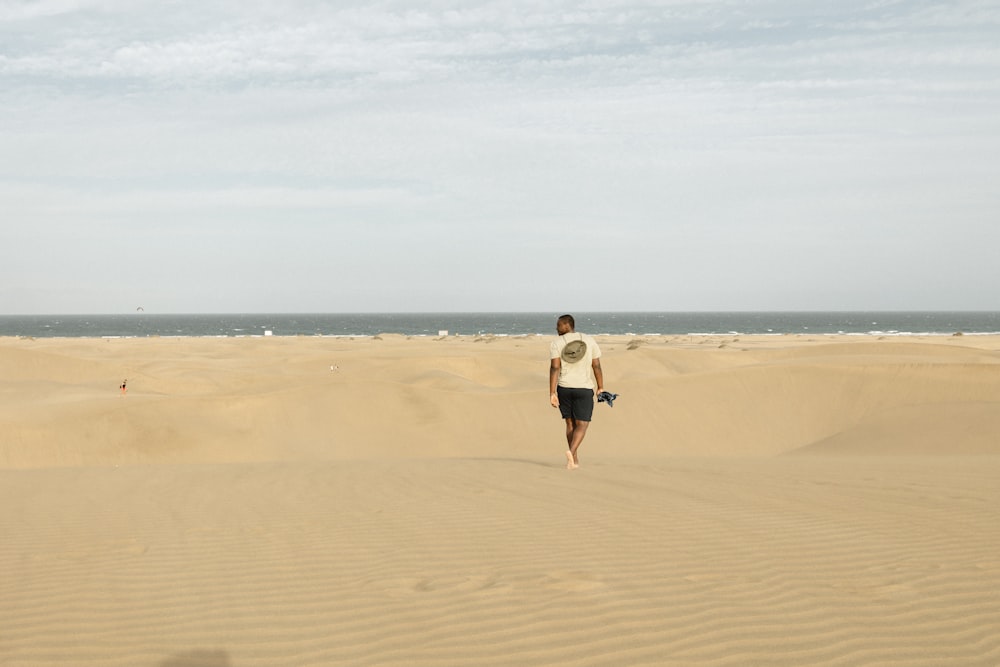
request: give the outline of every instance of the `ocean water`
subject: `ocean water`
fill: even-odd
[[[441,330],[453,335],[553,335],[558,313],[449,313],[213,314],[180,315],[137,313],[116,315],[48,315],[40,316],[0,315],[0,336],[48,337],[245,336],[262,336],[269,332],[276,336],[318,335],[325,336],[372,336],[385,332],[416,336],[437,336]],[[594,334],[676,335],[691,334],[828,334],[909,335],[1000,334],[1000,311],[974,311],[970,312],[610,312],[574,313],[578,330]]]

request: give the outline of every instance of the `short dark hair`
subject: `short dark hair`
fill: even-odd
[[[564,322],[569,324],[571,328],[575,329],[575,321],[572,315],[568,314],[564,314],[558,318],[557,322],[560,323]]]

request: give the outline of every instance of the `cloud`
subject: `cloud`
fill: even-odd
[[[73,279],[74,251],[85,245],[89,260],[112,266],[121,248],[148,247],[143,264],[160,281],[184,255],[234,299],[242,281],[272,300],[257,309],[280,309],[282,295],[303,293],[279,275],[305,273],[322,283],[339,279],[324,250],[342,248],[337,266],[355,272],[377,261],[379,275],[366,287],[376,309],[400,306],[393,284],[447,300],[464,294],[446,287],[457,272],[507,304],[536,297],[530,279],[504,280],[508,266],[544,282],[561,251],[639,286],[627,308],[661,307],[663,283],[691,285],[690,308],[703,295],[726,294],[733,275],[749,288],[714,307],[781,306],[820,306],[781,284],[809,264],[829,268],[828,276],[803,276],[801,292],[834,290],[834,266],[848,254],[876,264],[878,252],[900,264],[915,303],[927,281],[891,240],[905,237],[912,256],[925,258],[945,245],[934,221],[946,218],[955,237],[954,254],[972,255],[1000,241],[996,230],[1000,95],[997,11],[985,2],[846,2],[813,7],[789,0],[728,1],[531,2],[329,3],[175,3],[160,5],[97,1],[5,3],[0,11],[0,191],[11,226],[0,229],[0,281],[22,281],[26,268],[10,269],[15,255],[38,253],[48,273],[32,279],[53,289],[35,292],[40,305]],[[268,258],[278,278],[266,288],[243,274]],[[180,282],[175,302],[201,298],[196,282]],[[876,306],[870,292],[858,288],[855,307]],[[611,288],[595,288],[594,299],[619,304]]]
[[[997,12],[970,1],[958,9],[906,4],[866,6],[848,2],[806,14],[797,4],[777,2],[739,3],[494,3],[430,5],[419,11],[397,3],[351,4],[299,3],[279,17],[264,5],[186,4],[170,7],[169,13],[126,3],[16,4],[0,26],[10,45],[0,57],[0,73],[16,81],[75,80],[99,93],[125,85],[133,89],[213,89],[222,86],[393,88],[410,85],[490,83],[536,87],[550,84],[603,88],[685,79],[729,82],[808,78],[855,78],[858,68],[873,68],[894,78],[907,78],[906,67],[933,65],[957,68],[996,66],[1000,53],[995,41]]]
[[[0,6],[0,22],[9,23],[27,21],[44,17],[48,17],[74,13],[85,7],[86,3],[76,0],[10,0]]]

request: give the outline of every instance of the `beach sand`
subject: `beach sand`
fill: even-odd
[[[563,424],[547,399],[548,337],[382,337],[372,338],[283,338],[0,339],[0,664],[243,667],[289,665],[999,665],[1000,640],[1000,337],[732,336],[600,337],[607,388],[621,395],[612,407],[598,405],[576,471],[565,470]]]

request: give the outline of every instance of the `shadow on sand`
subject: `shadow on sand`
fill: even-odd
[[[228,655],[225,651],[217,650],[196,650],[172,656],[160,663],[158,667],[232,667]]]

